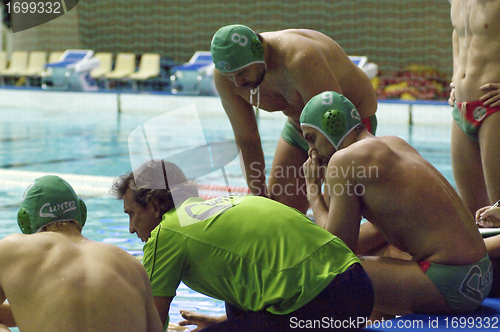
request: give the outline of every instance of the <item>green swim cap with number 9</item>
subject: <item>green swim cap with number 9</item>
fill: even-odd
[[[340,146],[349,133],[351,132],[361,124],[361,118],[355,106],[344,96],[332,91],[327,91],[314,96],[305,106],[300,117],[300,125],[309,126],[316,129],[322,133],[334,147],[337,151]]]
[[[211,50],[212,58],[216,68],[222,72],[232,72],[256,63],[261,63],[265,64],[264,57],[264,51],[262,43],[259,39],[255,32],[248,27],[243,25],[229,25],[219,29],[213,37],[211,44]]]

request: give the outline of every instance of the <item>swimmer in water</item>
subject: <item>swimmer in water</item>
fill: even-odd
[[[79,199],[71,186],[59,177],[50,175],[36,179],[25,192],[18,216],[18,222],[23,234],[12,234],[0,240],[0,301],[2,304],[0,310],[0,331],[9,331],[8,327],[16,326],[24,332],[125,331],[159,332],[164,331],[154,304],[149,280],[145,270],[139,260],[116,246],[90,240],[80,235],[87,218],[85,203]],[[7,297],[8,303],[3,303]]]
[[[308,196],[315,218],[315,222],[340,238],[355,252],[359,252],[360,223],[363,216],[368,220],[376,231],[368,244],[375,248],[389,244],[411,256],[411,260],[383,257],[359,257],[373,283],[375,292],[375,314],[402,315],[410,313],[446,314],[471,312],[479,306],[489,293],[491,286],[491,264],[486,252],[485,245],[472,216],[454,189],[442,175],[412,147],[402,139],[394,136],[375,137],[366,130],[354,105],[345,97],[335,92],[324,92],[312,98],[305,107],[300,118],[302,130],[309,145],[309,158],[304,165]],[[322,195],[321,188],[323,184],[326,195]]]
[[[204,315],[183,311],[184,321],[178,325],[197,325],[205,331],[250,331],[289,331],[293,325],[302,327],[305,321],[320,320],[327,316],[332,321],[356,321],[358,329],[362,327],[373,308],[373,291],[370,280],[361,266],[358,258],[340,239],[311,222],[303,213],[267,198],[249,195],[224,196],[205,201],[199,197],[197,185],[188,180],[174,163],[158,160],[148,162],[132,173],[119,177],[112,188],[116,198],[123,200],[124,210],[130,217],[130,231],[145,241],[143,262],[151,281],[155,302],[163,324],[167,322],[171,302],[181,281],[193,290],[225,302],[227,316],[207,319]],[[333,330],[324,326],[325,330]]]
[[[257,34],[248,27],[241,25],[224,26],[216,32],[211,42],[211,53],[215,65],[214,80],[223,106],[232,126],[237,144],[241,152],[247,183],[252,194],[271,198],[306,213],[309,206],[306,198],[305,185],[301,167],[307,158],[307,144],[303,139],[299,123],[300,114],[305,104],[315,95],[323,91],[332,90],[347,96],[357,107],[367,128],[375,134],[376,124],[377,97],[369,78],[357,65],[352,62],[342,48],[331,38],[319,32],[305,29],[295,29],[266,32]],[[287,119],[278,142],[266,188],[266,170],[260,135],[253,106],[269,112],[279,111],[286,115]]]
[[[457,189],[472,215],[481,207],[493,205],[500,197],[500,164],[497,159],[500,154],[500,78],[500,1],[458,0],[451,0],[451,19],[453,27],[453,68],[452,89],[449,102],[453,109],[453,116],[451,144],[452,166]]]

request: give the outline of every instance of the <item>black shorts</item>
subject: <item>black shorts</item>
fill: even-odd
[[[337,275],[334,279],[321,293],[308,303],[294,312],[284,315],[276,315],[265,310],[257,312],[245,312],[226,302],[227,321],[208,327],[201,331],[205,332],[223,331],[227,332],[236,331],[240,332],[249,331],[255,332],[274,331],[330,331],[334,330],[353,331],[363,328],[373,309],[374,301],[374,295],[371,281],[361,265],[357,263],[351,266],[344,273]]]

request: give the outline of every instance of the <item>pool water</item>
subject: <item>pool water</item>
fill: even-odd
[[[224,114],[198,113],[188,117],[185,113],[151,114],[102,112],[42,111],[27,109],[2,109],[0,120],[0,169],[9,171],[48,172],[82,175],[101,176],[113,178],[131,171],[131,163],[139,163],[151,157],[162,158],[184,151],[198,145],[216,142],[233,142],[234,138],[229,122]],[[88,219],[82,235],[94,240],[114,244],[141,258],[143,244],[136,236],[128,233],[128,218],[123,212],[123,203],[101,193],[97,195],[89,194],[82,197],[88,207]],[[380,122],[376,135],[396,135],[409,142],[453,184],[451,169],[450,148],[451,129],[446,126],[427,126],[385,125]],[[179,309],[196,311],[211,315],[224,315],[224,303],[194,292],[182,284],[171,306],[171,323],[182,320]],[[0,179],[0,239],[11,233],[19,233],[16,217],[22,194],[27,185],[8,185],[8,179]],[[259,122],[266,162],[270,167],[279,135],[284,124],[282,118],[260,117]],[[224,167],[227,179],[219,168],[197,180],[201,183],[240,186],[246,185],[237,159]],[[129,153],[129,139],[133,131],[147,123],[143,131],[147,137],[149,151],[143,151],[131,159]],[[187,130],[189,126],[193,127],[191,131]]]

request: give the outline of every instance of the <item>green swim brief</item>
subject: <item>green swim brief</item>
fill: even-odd
[[[431,280],[446,300],[454,314],[459,314],[470,313],[480,306],[489,293],[492,287],[493,275],[490,258],[486,255],[483,259],[474,264],[462,266],[454,266],[431,263],[426,272],[423,268],[424,272]],[[418,264],[423,267],[424,261]]]
[[[479,141],[478,134],[478,128],[474,126],[469,122],[464,119],[458,106],[456,102],[453,107],[452,114],[452,116],[454,120],[462,130],[469,138],[470,139],[477,142]]]
[[[307,152],[309,150],[309,146],[303,137],[301,132],[290,122],[286,121],[283,129],[281,133],[281,137],[288,143],[293,146],[297,147]],[[362,122],[368,130],[370,132],[371,132],[374,136],[377,128],[377,121],[376,114],[368,118],[362,119]]]

